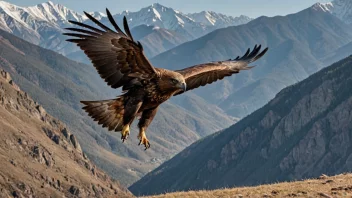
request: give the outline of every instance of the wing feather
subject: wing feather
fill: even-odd
[[[128,25],[126,16],[124,16],[123,21],[124,28],[126,32],[126,33],[133,42],[133,38]]]
[[[257,60],[263,56],[269,50],[266,48],[260,52],[261,48],[261,45],[255,45],[252,51],[249,48],[246,52],[242,57],[239,56],[232,60],[230,59],[225,61],[221,61],[202,64],[175,71],[180,73],[184,76],[187,86],[187,91],[212,83],[225,77],[230,76],[236,73],[238,73],[242,70],[247,70],[252,68],[249,64]]]
[[[75,43],[82,49],[89,58],[100,75],[107,83],[109,85],[114,88],[118,88],[128,84],[128,87],[132,87],[130,82],[138,83],[139,82],[133,79],[140,78],[153,78],[158,76],[158,72],[144,55],[142,45],[139,43],[134,42],[132,35],[128,26],[127,19],[124,17],[124,27],[126,34],[123,33],[113,18],[109,10],[107,8],[107,15],[110,22],[116,31],[114,31],[96,19],[88,13],[84,12],[87,17],[96,25],[101,29],[82,23],[74,21],[68,21],[71,23],[78,26],[80,28],[66,28],[69,32],[63,34],[74,38],[67,39],[67,41]],[[134,74],[140,74],[138,75],[132,75]]]
[[[114,27],[117,32],[119,32],[124,33],[122,31],[117,24],[113,18],[113,17],[108,9],[106,9],[107,15],[110,22]]]

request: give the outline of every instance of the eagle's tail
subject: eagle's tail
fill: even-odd
[[[115,130],[116,131],[121,131],[123,127],[124,104],[124,98],[123,96],[119,97],[120,98],[110,100],[94,101],[80,101],[85,105],[83,108],[88,114],[90,116],[95,120],[93,121],[98,121],[98,124],[102,125],[103,127],[107,127],[109,131]]]

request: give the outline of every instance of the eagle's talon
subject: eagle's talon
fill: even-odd
[[[125,125],[127,126],[124,126],[121,132],[121,139],[123,143],[127,140],[130,132],[129,125]]]
[[[143,145],[145,146],[145,150],[148,150],[146,149],[150,148],[150,144],[149,141],[146,136],[145,133],[144,129],[142,129],[139,134],[138,137],[138,138],[140,141],[138,145],[144,144]]]
[[[149,140],[145,145],[145,150],[149,149],[150,147],[150,145]]]

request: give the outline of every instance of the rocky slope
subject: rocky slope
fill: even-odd
[[[54,52],[36,46],[5,32],[0,31],[0,67],[8,71],[19,85],[37,101],[52,115],[57,117],[68,125],[75,133],[80,142],[84,142],[81,147],[93,161],[101,168],[107,172],[114,178],[118,179],[125,185],[129,185],[160,164],[198,139],[232,124],[235,122],[220,109],[212,105],[208,105],[203,101],[193,97],[194,104],[198,110],[192,111],[171,103],[163,105],[153,123],[147,132],[152,144],[152,148],[146,152],[138,146],[137,129],[133,127],[131,138],[124,144],[120,141],[120,133],[109,133],[87,116],[81,109],[80,100],[97,100],[113,98],[120,94],[118,90],[110,89],[99,76],[94,67],[72,61]],[[212,117],[207,116],[211,112]]]
[[[1,189],[0,194],[1,197],[45,197],[49,196],[56,197],[132,197],[131,193],[117,182],[113,180],[93,164],[82,151],[80,144],[74,135],[58,120],[49,115],[44,108],[34,101],[14,83],[10,76],[7,72],[0,70],[0,158],[1,162],[0,169],[0,185]]]
[[[330,60],[324,59],[329,55],[352,41],[352,28],[328,12],[316,9],[312,7],[297,13],[285,16],[269,17],[260,17],[244,25],[216,30],[207,35],[193,41],[182,44],[155,57],[151,60],[154,65],[174,69],[180,69],[192,65],[211,61],[224,60],[242,55],[248,47],[252,47],[256,44],[261,44],[269,49],[268,53],[256,63],[257,67],[247,72],[236,75],[194,91],[198,95],[211,103],[216,104],[229,114],[236,117],[243,117],[263,106],[271,99],[283,88],[304,79],[315,72],[333,62],[339,60],[337,56],[332,56]]]
[[[249,185],[254,185],[316,177],[324,173],[331,175],[352,171],[352,94],[350,85],[352,84],[352,55],[320,71],[301,82],[284,89],[272,100],[266,105],[224,131],[211,135],[195,143],[144,177],[129,188],[136,195],[145,195],[194,189],[211,189]]]

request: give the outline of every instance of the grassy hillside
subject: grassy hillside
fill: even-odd
[[[155,196],[151,196],[147,198],[209,198],[232,197],[236,198],[255,197],[270,197],[274,198],[289,197],[319,197],[323,198],[342,197],[352,197],[352,174],[342,174],[335,176],[330,177],[323,175],[317,179],[299,181],[295,182],[287,182],[268,185],[264,185],[253,187],[244,187],[228,189],[222,189],[210,191],[198,191],[180,192],[165,194]]]

